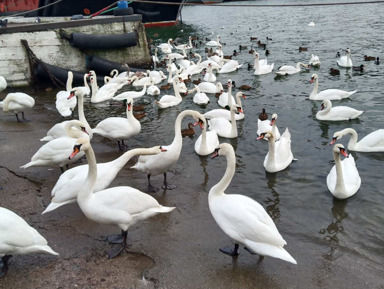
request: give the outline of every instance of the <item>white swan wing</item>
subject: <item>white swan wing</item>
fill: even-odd
[[[353,195],[360,187],[361,183],[361,179],[359,175],[354,158],[351,154],[350,154],[348,158],[346,158],[341,162],[342,166],[344,182],[347,191],[352,193]]]
[[[358,145],[366,147],[369,147],[378,149],[378,151],[384,151],[384,129],[379,129],[369,134],[363,138],[358,142]]]
[[[255,242],[272,244],[278,246],[284,246],[286,243],[278,231],[273,221],[262,206],[252,199],[241,195],[229,195],[222,197],[216,202],[214,201],[209,205],[213,216],[220,227],[225,233],[235,240],[244,243],[245,239],[251,240]]]

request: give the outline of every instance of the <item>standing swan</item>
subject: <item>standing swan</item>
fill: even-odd
[[[195,121],[201,123],[198,121],[204,117],[198,112],[193,110],[183,110],[177,117],[175,123],[175,134],[172,144],[165,146],[161,146],[167,151],[158,155],[148,156],[143,156],[139,157],[138,162],[131,168],[147,173],[148,183],[147,192],[156,192],[160,189],[153,187],[150,183],[150,177],[155,175],[164,174],[164,180],[162,188],[165,189],[172,189],[176,186],[172,186],[167,183],[167,170],[171,167],[178,161],[182,148],[182,144],[181,123],[184,117],[188,115],[192,116],[195,120]]]
[[[68,155],[72,150],[73,145],[76,141],[76,138],[83,137],[89,137],[86,131],[84,124],[77,120],[72,120],[65,125],[65,129],[67,133],[67,136],[60,137],[52,140],[42,146],[32,157],[30,162],[20,167],[26,169],[27,168],[32,166],[36,166],[40,167],[49,166],[54,167],[59,166],[63,172],[63,167],[81,158],[85,154],[82,153],[72,160],[68,160]]]
[[[316,82],[315,83],[314,87],[309,97],[310,100],[322,100],[326,99],[333,100],[340,100],[346,98],[348,98],[353,94],[357,92],[357,90],[351,91],[350,92],[338,89],[329,89],[318,92],[318,76],[317,74],[313,74],[311,78],[310,83]]]
[[[270,131],[261,133],[257,140],[262,139],[266,137],[268,138],[269,146],[269,151],[265,158],[263,165],[264,165],[266,171],[272,173],[278,172],[283,170],[289,166],[293,160],[293,155],[291,149],[291,136],[287,127],[285,131],[281,136],[280,140],[275,142],[274,134]]]
[[[28,122],[29,120],[25,118],[24,113],[25,112],[23,111],[30,110],[34,107],[35,102],[34,98],[24,93],[18,92],[14,92],[16,93],[9,93],[4,100],[0,102],[0,108],[2,108],[4,112],[11,112],[15,113],[18,122],[21,122],[18,116],[18,113],[21,112],[22,114],[22,118],[23,120]]]
[[[332,107],[332,104],[330,100],[326,99],[322,102],[321,106],[321,110],[317,112],[316,117],[318,120],[337,121],[349,120],[358,118],[364,111],[359,111],[353,108],[346,106],[342,106]]]
[[[8,270],[8,262],[12,255],[19,255],[37,252],[42,252],[54,255],[59,255],[55,252],[47,245],[46,239],[42,236],[21,217],[8,209],[0,207],[0,256],[3,264],[2,269],[0,272],[0,278],[6,274]]]
[[[336,198],[340,199],[344,199],[348,198],[352,196],[359,190],[361,183],[361,179],[358,172],[353,156],[346,153],[343,144],[336,144],[333,150],[333,156],[335,161],[335,165],[332,168],[327,177],[327,185],[328,189],[332,194]],[[342,161],[340,159],[340,154],[344,155],[347,158]]]
[[[42,214],[52,211],[64,205],[76,202],[77,196],[86,179],[88,172],[88,164],[72,168],[64,172],[59,178],[51,192],[52,199],[51,202],[43,212]],[[98,173],[93,192],[100,191],[106,189],[115,178],[118,173],[129,161],[133,157],[139,155],[151,155],[161,153],[161,146],[156,146],[151,148],[139,148],[130,150],[114,160],[104,163],[97,163],[97,169]]]
[[[278,231],[272,219],[261,205],[252,199],[246,196],[238,194],[226,194],[225,191],[229,185],[235,173],[236,160],[233,148],[230,144],[221,143],[211,158],[223,155],[227,158],[227,167],[225,173],[220,182],[211,188],[208,196],[209,208],[214,219],[221,229],[231,238],[235,241],[235,245],[234,249],[224,248],[220,249],[221,252],[233,256],[238,256],[238,252],[239,244],[244,245],[248,251],[253,251],[260,255],[260,260],[265,256],[277,258],[296,264],[295,259],[282,247],[287,244]]]
[[[105,119],[98,123],[96,127],[92,131],[97,134],[101,135],[112,140],[117,140],[119,150],[123,150],[120,144],[120,140],[122,140],[122,144],[124,147],[124,139],[127,139],[140,133],[141,129],[141,123],[134,117],[133,112],[133,102],[132,98],[129,98],[125,101],[127,118],[119,117],[110,117]]]
[[[369,152],[384,152],[384,129],[381,129],[374,131],[367,135],[358,142],[358,135],[354,129],[350,128],[347,128],[340,131],[334,133],[333,138],[330,144],[332,145],[336,141],[341,139],[344,135],[351,134],[351,137],[348,144],[348,150],[352,151]]]
[[[77,196],[77,201],[80,208],[86,217],[98,223],[104,224],[115,225],[121,228],[122,234],[121,247],[115,251],[112,250],[108,252],[109,258],[113,258],[120,254],[125,249],[128,231],[129,226],[136,224],[139,221],[146,219],[159,213],[166,213],[171,211],[175,208],[162,206],[151,196],[129,186],[123,186],[115,187],[100,191],[94,193],[94,189],[97,179],[97,165],[95,155],[88,138],[82,138],[77,140],[72,153],[68,158],[72,158],[80,152],[85,152],[88,162],[89,167],[87,177]]]

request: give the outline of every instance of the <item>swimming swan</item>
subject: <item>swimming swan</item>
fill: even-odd
[[[322,102],[321,106],[321,110],[317,112],[316,117],[318,120],[337,121],[349,120],[358,118],[364,111],[359,111],[353,108],[346,106],[340,106],[332,107],[332,104],[330,100],[326,99]]]
[[[333,138],[330,144],[332,145],[335,142],[340,139],[347,134],[352,134],[348,144],[348,150],[352,151],[369,152],[384,152],[384,129],[379,129],[370,133],[363,138],[357,143],[358,138],[358,134],[353,128],[347,128],[340,131],[334,133]]]
[[[348,98],[353,94],[357,92],[357,90],[351,91],[350,92],[338,89],[329,89],[318,92],[318,75],[313,73],[310,82],[311,83],[315,82],[314,88],[309,97],[310,100],[322,100],[326,99],[333,100],[340,100],[346,98]]]
[[[361,183],[361,179],[358,172],[353,156],[346,153],[343,144],[336,144],[332,150],[335,163],[328,175],[326,180],[328,189],[332,194],[336,198],[340,199],[344,199],[348,198],[352,196],[359,190]],[[340,159],[340,154],[346,157],[342,162]]]

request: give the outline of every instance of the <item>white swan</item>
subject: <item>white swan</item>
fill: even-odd
[[[236,138],[238,135],[237,127],[236,125],[235,112],[241,113],[243,112],[242,108],[236,105],[232,105],[231,107],[227,106],[227,109],[230,109],[231,115],[231,119],[230,121],[226,119],[222,118],[214,118],[208,121],[209,126],[209,130],[215,130],[219,136],[227,138]]]
[[[297,73],[301,71],[300,67],[309,68],[310,66],[301,62],[298,62],[296,65],[296,67],[292,66],[285,65],[278,68],[278,70],[274,73],[277,75],[289,75]]]
[[[72,168],[66,171],[60,176],[51,192],[52,199],[51,202],[42,213],[43,214],[54,210],[64,205],[76,202],[77,196],[86,179],[88,172],[88,164]],[[94,187],[93,192],[97,192],[106,189],[115,178],[118,173],[129,161],[132,157],[139,155],[151,155],[160,153],[162,149],[159,145],[151,148],[139,148],[130,150],[126,152],[119,157],[112,161],[103,163],[97,163],[97,178]]]
[[[200,66],[200,64],[202,60],[201,55],[197,53],[196,53],[192,56],[200,58],[199,59],[198,62],[195,64],[190,65],[184,72],[184,73],[193,75],[201,73],[204,67]]]
[[[125,85],[129,83],[129,82],[128,78],[119,78],[122,80],[119,82],[113,82],[105,84],[102,87],[98,88],[97,84],[97,80],[95,76],[90,77],[91,81],[92,93],[91,98],[91,102],[94,103],[98,103],[106,101],[111,99],[119,89],[120,89]]]
[[[219,35],[217,35],[217,41],[211,40],[204,44],[207,46],[211,46],[214,47],[218,46],[222,46],[221,42],[220,44],[220,39],[221,39]]]
[[[122,140],[122,145],[124,145],[124,140],[134,136],[140,133],[141,129],[141,125],[139,121],[133,116],[133,98],[126,98],[126,118],[120,117],[110,117],[105,119],[98,123],[96,127],[93,129],[93,133],[101,135],[112,140],[117,140],[118,145],[120,150],[123,150],[120,144],[120,140]]]
[[[173,48],[172,45],[173,39],[171,38],[169,38],[167,42],[168,43],[163,43],[157,46],[157,47],[161,49],[163,53],[171,53]]]
[[[28,224],[25,220],[15,213],[3,207],[0,207],[0,255],[3,265],[0,274],[0,278],[6,274],[8,270],[8,262],[12,255],[19,255],[33,253],[48,253],[54,255],[59,255],[48,246],[47,240],[35,229]]]
[[[270,65],[268,65],[266,59],[265,62],[261,62],[259,59],[259,54],[256,52],[254,52],[254,75],[261,75],[271,73],[274,67],[274,63],[273,63]]]
[[[313,66],[314,67],[318,67],[322,64],[321,63],[318,56],[317,55],[311,54],[311,57],[309,61],[309,65]]]
[[[334,133],[333,139],[330,144],[332,145],[335,141],[340,140],[344,136],[351,133],[351,137],[348,144],[348,150],[352,151],[369,152],[384,152],[384,129],[379,129],[370,133],[363,138],[357,143],[358,138],[358,134],[353,128],[347,128],[340,131]]]
[[[341,56],[337,63],[339,66],[349,68],[353,66],[353,64],[351,58],[351,52],[349,48],[346,49],[346,54],[345,56]]]
[[[175,207],[168,207],[162,206],[151,196],[131,187],[125,186],[115,187],[96,192],[93,191],[97,180],[97,165],[94,152],[88,139],[82,138],[77,141],[70,156],[72,159],[78,152],[85,152],[88,162],[89,167],[87,177],[77,196],[77,201],[81,210],[87,218],[101,224],[116,225],[122,230],[122,246],[116,251],[108,251],[109,258],[114,258],[124,250],[126,246],[126,241],[129,227],[142,220],[146,219],[159,213],[164,213],[172,211]]]
[[[170,107],[175,106],[181,103],[182,100],[177,83],[178,79],[177,77],[174,77],[173,82],[173,87],[175,95],[163,95],[156,103],[160,109],[162,109]]]
[[[210,93],[218,93],[223,91],[223,87],[220,81],[215,84],[208,82],[202,82],[198,84],[198,86],[201,92]]]
[[[213,67],[211,63],[209,63],[207,69],[209,71],[205,73],[204,77],[204,81],[209,82],[216,82],[216,77],[213,73]]]
[[[0,92],[6,89],[7,87],[7,83],[6,79],[2,76],[0,76]]]
[[[125,99],[131,98],[132,99],[139,98],[145,95],[146,93],[148,83],[149,84],[149,80],[148,82],[144,84],[143,88],[139,91],[126,91],[119,94],[110,98],[113,100],[118,101],[122,101]]]
[[[280,139],[280,133],[278,128],[276,125],[276,121],[278,117],[278,116],[275,112],[272,116],[271,120],[263,120],[258,119],[258,124],[257,135],[259,136],[264,132],[271,131],[273,134],[276,142],[277,141]],[[265,135],[263,139],[266,139],[267,141],[268,137],[266,136]]]
[[[328,189],[332,194],[336,198],[340,199],[344,199],[348,198],[352,196],[359,190],[361,183],[361,179],[358,171],[356,167],[355,161],[352,155],[348,155],[345,151],[343,144],[336,144],[332,150],[335,163],[328,175],[326,180]],[[340,159],[340,154],[342,154],[346,157],[342,162]]]
[[[71,90],[77,89],[81,89],[83,93],[84,96],[89,96],[91,93],[90,86],[89,88],[88,82],[87,80],[90,75],[91,77],[91,74],[90,73],[86,73],[86,75],[85,73],[83,77],[84,85],[85,86],[79,86],[72,89]]]
[[[223,73],[229,73],[238,70],[242,65],[243,64],[238,64],[240,63],[236,60],[232,60],[232,59],[230,60],[224,64],[218,72],[218,73],[222,74]]]
[[[21,112],[23,121],[29,121],[29,120],[25,118],[24,112],[30,110],[34,107],[35,103],[35,99],[27,94],[19,92],[13,92],[15,93],[11,93],[7,94],[7,95],[3,101],[0,101],[0,109],[2,108],[3,112],[13,112],[17,118],[18,122],[21,122],[18,116],[18,113]]]
[[[281,136],[279,141],[275,141],[274,134],[270,131],[261,133],[257,140],[262,139],[267,136],[269,144],[269,151],[266,156],[263,164],[267,172],[273,173],[281,171],[285,169],[290,165],[294,158],[291,149],[291,136],[287,127],[285,131]]]
[[[287,244],[278,231],[272,219],[262,206],[254,200],[246,196],[238,194],[226,194],[225,191],[228,187],[235,173],[236,161],[235,153],[232,146],[226,143],[221,143],[211,158],[218,156],[225,156],[227,161],[227,165],[225,173],[220,182],[210,189],[208,197],[209,208],[212,215],[218,225],[229,237],[235,241],[235,246],[233,250],[226,248],[220,249],[221,252],[233,256],[238,256],[239,243],[243,245],[249,250],[251,250],[260,255],[261,260],[263,256],[268,256],[281,259],[294,264],[297,264],[296,260],[282,247]]]
[[[188,115],[192,116],[197,122],[204,117],[199,112],[192,110],[183,110],[177,117],[175,123],[175,134],[172,144],[165,146],[161,146],[168,151],[157,155],[149,156],[143,156],[139,157],[138,162],[131,168],[133,168],[139,171],[147,173],[148,183],[147,192],[155,192],[159,189],[154,187],[150,184],[150,177],[155,175],[164,174],[164,179],[163,188],[168,189],[172,189],[174,186],[169,185],[167,182],[167,170],[175,164],[179,158],[182,147],[181,123],[184,117]]]
[[[326,99],[331,100],[340,100],[346,98],[348,98],[353,94],[357,92],[357,90],[351,91],[350,92],[338,89],[329,89],[318,92],[318,76],[317,74],[313,74],[310,81],[311,83],[315,82],[314,88],[309,96],[309,99],[314,100],[322,100]]]
[[[358,118],[364,111],[359,111],[353,108],[346,106],[342,106],[332,107],[332,104],[330,100],[326,99],[322,102],[321,106],[321,110],[317,112],[316,117],[318,120],[337,121],[349,120]]]
[[[70,98],[76,96],[78,99],[78,111],[79,121],[84,124],[84,126],[86,130],[89,135],[90,139],[93,137],[93,133],[91,128],[85,117],[84,110],[84,103],[83,90],[81,89],[76,88],[70,92],[68,97]],[[50,141],[54,139],[60,137],[68,135],[65,129],[65,125],[71,121],[69,120],[60,123],[56,124],[48,131],[46,136],[45,137],[40,139],[40,141]]]
[[[206,119],[220,118],[224,118],[228,120],[232,119],[231,118],[231,112],[226,109],[213,109],[203,114]],[[236,95],[236,105],[242,108],[241,98],[242,96],[245,100],[247,98],[243,92],[237,92]],[[242,113],[235,114],[235,118],[236,120],[240,120],[244,119],[245,116],[244,109]]]
[[[154,84],[155,83],[151,81],[149,84],[149,88],[148,86],[146,94],[147,93],[149,95],[155,96],[160,95],[160,89]]]
[[[205,156],[211,153],[216,149],[219,144],[219,141],[218,136],[216,131],[214,130],[207,131],[207,124],[206,119],[203,117],[200,119],[202,128],[202,133],[195,142],[195,143],[194,147],[195,151],[198,155]]]
[[[60,137],[52,140],[45,144],[32,156],[31,161],[24,165],[19,168],[26,168],[33,166],[41,167],[48,166],[55,167],[59,166],[63,172],[63,167],[81,158],[85,153],[80,154],[72,160],[68,160],[68,155],[72,150],[74,144],[77,138],[82,137],[88,137],[84,124],[77,120],[72,120],[66,124],[65,128],[67,133],[67,136]]]
[[[222,92],[219,97],[218,100],[218,105],[224,108],[227,106],[231,106],[230,107],[235,103],[235,100],[233,96],[232,95],[232,88],[233,84],[231,79],[229,79],[227,83],[228,89],[228,91],[226,92]]]
[[[152,56],[152,60],[155,66],[159,61],[159,59],[157,55],[158,49],[159,48],[155,48],[154,55]]]
[[[199,105],[205,105],[209,103],[210,101],[208,97],[205,93],[200,91],[199,87],[196,85],[195,84],[196,93],[193,97],[193,102]]]

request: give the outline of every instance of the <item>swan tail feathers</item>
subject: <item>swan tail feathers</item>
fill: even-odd
[[[357,92],[359,90],[356,90],[349,92],[349,95],[351,95]]]
[[[52,136],[48,136],[48,135],[40,139],[40,141],[44,142],[53,140],[54,138]]]
[[[38,251],[48,253],[54,255],[59,255],[59,254],[51,249],[52,248],[47,245],[43,245],[45,246],[37,246]]]
[[[165,213],[173,211],[176,207],[173,207],[161,206],[158,211],[161,213]]]
[[[25,169],[29,167],[33,166],[33,162],[30,162],[20,167],[21,168]]]
[[[258,254],[264,256],[268,256],[276,258],[295,264],[297,264],[297,262],[282,246],[278,246],[270,244],[262,243],[255,242],[250,240],[246,240],[244,243],[245,246],[253,250],[254,251]]]
[[[69,200],[64,202],[58,203],[51,202],[42,213],[43,214],[50,212],[64,205],[76,202],[75,198],[74,200]]]

